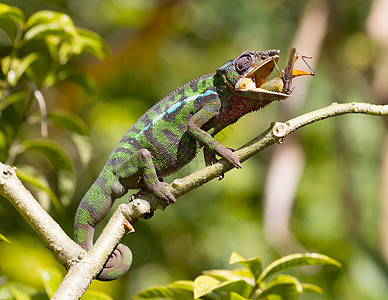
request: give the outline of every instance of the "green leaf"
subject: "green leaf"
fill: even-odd
[[[314,293],[323,294],[324,292],[322,288],[316,285],[304,283],[302,283],[303,291],[305,293]]]
[[[46,10],[42,10],[35,13],[27,20],[26,27],[27,29],[24,35],[24,39],[27,41],[34,39],[42,38],[50,36],[54,36],[57,41],[57,44],[60,44],[64,39],[74,37],[77,33],[77,32],[74,26],[73,22],[69,16],[63,13]]]
[[[61,205],[59,200],[55,194],[49,186],[47,180],[34,169],[28,166],[17,167],[17,175],[20,180],[25,183],[29,184],[39,191],[42,191],[46,195],[47,195],[57,210],[61,210]],[[43,196],[38,195],[38,199],[43,208],[47,210],[50,208],[43,200]]]
[[[71,31],[75,30],[73,22],[69,16],[63,13],[54,11],[46,10],[41,10],[31,15],[27,21],[26,26],[26,28],[30,28],[34,26],[45,24],[57,24],[66,29],[69,31]]]
[[[193,293],[194,291],[194,298],[197,299],[211,292],[211,290],[217,286],[221,283],[221,281],[211,276],[203,275],[197,277],[194,281],[194,288]]]
[[[235,281],[230,281],[224,282],[215,287],[215,288],[211,289],[211,291],[216,293],[220,291],[223,292],[229,293],[231,292],[235,292],[245,298],[249,296],[251,292],[253,287],[244,280],[239,280]]]
[[[0,16],[4,17],[5,16],[10,18],[16,22],[17,22],[21,27],[24,23],[25,18],[23,12],[18,8],[14,6],[10,6],[5,4],[0,3]]]
[[[229,264],[232,264],[240,262],[240,261],[244,261],[245,259],[240,255],[236,252],[232,252],[232,253],[229,260]]]
[[[80,28],[76,28],[78,35],[73,42],[78,45],[82,52],[89,53],[94,55],[98,58],[101,59],[105,59],[107,55],[108,51],[108,47],[107,45],[101,37],[96,33],[86,29]]]
[[[16,283],[7,283],[0,286],[0,294],[2,298],[1,299],[23,300],[38,299],[47,299],[47,296],[44,296],[44,298],[40,297],[42,294],[36,289],[22,284]]]
[[[63,277],[63,275],[59,270],[55,269],[42,269],[39,273],[39,275],[44,286],[46,292],[50,299],[52,297],[62,281]]]
[[[79,39],[79,35],[70,17],[63,13],[44,10],[46,11],[40,11],[32,15],[28,20],[26,24],[27,31],[25,32],[24,39],[27,41],[34,39],[44,39],[52,59],[63,65],[67,63],[70,57],[74,54],[78,54],[82,52],[82,46],[74,42]]]
[[[11,19],[7,17],[3,16],[0,15],[0,44],[7,47],[13,45],[15,41],[17,38],[19,32],[17,24]]]
[[[52,77],[54,72],[55,71],[49,68],[52,66],[52,62],[47,54],[40,52],[38,55],[37,59],[33,61],[29,67],[27,68],[25,72],[27,76],[41,88],[47,87],[50,85],[43,85],[42,81],[43,82],[45,82],[50,80],[50,78],[46,78],[48,77]],[[55,76],[53,81],[52,79],[51,83],[55,82]]]
[[[83,53],[90,53],[101,59],[105,58],[109,49],[106,44],[99,35],[91,31],[81,28],[76,28],[72,20],[68,15],[58,12],[46,11],[40,11],[32,15],[28,20],[26,24],[26,31],[24,35],[24,40],[29,41],[35,39],[44,39],[50,54],[53,60],[58,62],[63,65],[66,64],[72,55],[79,55]]]
[[[315,265],[333,265],[341,268],[341,264],[335,260],[325,255],[313,253],[306,253],[304,254],[294,254],[283,257],[275,261],[268,266],[264,270],[260,276],[257,281],[259,283],[276,273],[290,268],[302,266]]]
[[[8,289],[11,293],[15,300],[31,300],[31,298],[26,292],[21,289],[20,289],[15,285],[11,285],[13,286],[9,286]]]
[[[302,284],[294,277],[286,275],[279,275],[271,280],[268,284],[266,288],[259,293],[257,293],[258,299],[265,299],[269,295],[279,295],[284,300],[296,300],[303,291]]]
[[[0,103],[0,112],[7,108],[9,106],[18,101],[24,100],[26,96],[26,92],[24,90],[17,92],[13,93],[8,96],[2,101]]]
[[[57,172],[58,182],[58,186],[61,197],[61,201],[65,206],[69,203],[74,193],[75,183],[73,173],[73,169],[71,161],[68,156],[65,152],[63,148],[54,142],[50,140],[46,139],[31,139],[31,140],[22,141],[21,145],[25,151],[31,150],[41,152],[53,165]]]
[[[238,294],[234,292],[232,292],[231,291],[229,300],[245,300],[248,298],[245,298]]]
[[[60,169],[73,171],[72,164],[68,156],[63,149],[63,148],[56,143],[50,140],[37,138],[38,139],[33,139],[22,141],[21,145],[25,151],[30,150],[37,151],[43,153],[47,157],[57,170]]]
[[[255,297],[257,299],[261,299],[266,300],[270,298],[267,296],[275,295],[279,296],[281,300],[296,300],[298,299],[300,294],[297,289],[297,288],[294,284],[290,283],[285,283],[274,286],[270,289],[266,290]]]
[[[60,64],[64,65],[68,62],[72,55],[79,55],[82,51],[82,50],[79,45],[75,44],[74,42],[74,38],[72,39],[67,41],[63,41],[59,47],[58,54],[58,59]]]
[[[203,272],[204,275],[207,275],[212,276],[222,281],[232,281],[242,279],[248,280],[246,281],[250,282],[251,280],[253,285],[255,282],[254,278],[253,280],[252,273],[246,268],[236,268],[238,269],[230,270],[208,270]]]
[[[267,285],[267,288],[273,288],[279,285],[286,284],[291,284],[295,285],[299,293],[301,293],[303,292],[303,288],[301,283],[300,283],[298,279],[293,276],[287,275],[278,275],[269,281]]]
[[[53,61],[57,61],[59,60],[58,55],[59,49],[59,45],[64,41],[61,38],[53,35],[49,35],[44,38],[44,40],[45,42],[48,50]]]
[[[32,53],[20,59],[15,57],[8,56],[3,58],[1,61],[1,66],[3,73],[7,76],[7,80],[10,86],[12,87],[16,86],[16,85],[21,77],[25,72],[26,70],[31,64],[34,61],[39,57],[36,53]]]
[[[19,80],[26,71],[29,66],[38,58],[38,54],[36,53],[30,53],[30,54],[20,59],[14,58],[12,59],[11,64],[11,68],[12,69],[8,70],[7,76],[8,82],[9,82],[11,86],[15,86],[18,82]]]
[[[6,75],[10,69],[11,67],[11,58],[10,56],[6,56],[1,59],[1,68],[2,72]]]
[[[113,298],[109,295],[103,292],[91,290],[87,290],[83,296],[82,295],[81,300],[113,300]]]
[[[24,15],[22,11],[16,7],[10,6],[0,3],[0,43],[6,46],[14,45],[20,38],[21,34],[21,29],[24,23]]]
[[[193,281],[185,280],[181,280],[179,281],[175,281],[171,283],[170,282],[167,286],[171,288],[181,289],[186,290],[192,292],[193,292],[194,287],[194,283]]]
[[[11,243],[4,235],[0,234],[0,240],[2,240],[6,242]]]
[[[31,63],[38,59],[38,54],[33,52],[20,59],[20,61],[17,68],[13,71],[15,71],[17,80],[19,80],[21,76],[25,73],[26,69],[31,65]]]
[[[255,279],[257,279],[260,274],[262,270],[262,263],[260,257],[256,257],[248,259],[245,259],[236,252],[232,252],[229,262],[231,264],[238,263],[249,269]]]
[[[71,132],[71,137],[73,141],[77,148],[80,158],[82,165],[88,164],[91,158],[92,154],[92,147],[89,130],[85,122],[80,118],[76,115],[70,112],[61,110],[54,110],[47,114],[47,120],[57,127],[63,128]]]
[[[134,296],[134,299],[165,299],[184,300],[188,300],[193,299],[193,293],[185,290],[176,289],[168,287],[158,286],[160,287],[155,287],[147,289]]]
[[[9,292],[8,284],[4,284],[6,285],[0,285],[0,299],[13,299],[13,297],[10,291]]]
[[[42,24],[34,26],[27,31],[26,32],[24,36],[25,41],[29,41],[35,39],[39,39],[52,35],[65,39],[73,36],[73,33],[68,31],[59,24],[51,23],[47,23],[49,24]]]
[[[56,109],[47,114],[47,120],[51,122],[55,125],[59,127],[64,128],[71,132],[78,134],[78,135],[87,136],[89,135],[89,130],[86,124],[81,118],[74,114],[70,112],[62,110]]]

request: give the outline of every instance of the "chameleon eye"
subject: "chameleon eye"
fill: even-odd
[[[246,53],[247,54],[243,54],[237,59],[235,64],[237,72],[240,74],[244,73],[252,65],[253,61],[252,57],[250,54]]]

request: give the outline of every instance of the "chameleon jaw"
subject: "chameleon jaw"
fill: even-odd
[[[277,61],[279,60],[279,56],[276,55],[265,60],[246,75],[240,79],[238,81],[235,86],[235,89],[239,91],[246,91],[254,93],[258,93],[276,95],[283,97],[288,97],[289,95],[281,92],[279,92],[283,90],[283,86],[279,86],[278,91],[270,90],[261,87],[268,81],[268,78],[276,66]]]

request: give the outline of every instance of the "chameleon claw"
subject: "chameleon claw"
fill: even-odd
[[[169,189],[170,185],[168,183],[164,182],[159,182],[153,187],[152,187],[151,191],[163,201],[166,205],[173,204],[177,201],[176,200],[174,196],[170,191]]]
[[[236,156],[234,157],[235,159],[234,161],[230,161],[234,166],[235,168],[240,169],[242,168],[242,166],[240,162]]]
[[[229,148],[228,148],[231,152],[232,150],[233,157],[233,161],[230,162],[234,165],[235,168],[240,169],[242,168],[242,166],[239,160],[235,155],[235,153],[234,155],[235,149]]]
[[[227,148],[225,148],[221,156],[234,166],[234,167],[238,169],[242,168],[241,164],[239,160],[231,149]]]

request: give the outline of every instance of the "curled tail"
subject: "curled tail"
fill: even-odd
[[[100,177],[99,177],[86,194],[80,203],[75,216],[74,229],[74,240],[83,248],[88,251],[93,247],[93,239],[95,226],[104,218],[109,211],[115,198],[109,195],[113,195],[107,187],[108,183],[107,181]],[[105,264],[102,270],[96,279],[106,281],[117,279],[125,274],[128,270],[132,262],[132,254],[129,248],[122,244],[118,244]]]
[[[129,269],[132,263],[132,253],[130,249],[125,245],[120,243],[116,247],[107,261],[104,266],[102,270],[99,274],[96,279],[103,281],[108,281],[117,279],[124,275]]]

